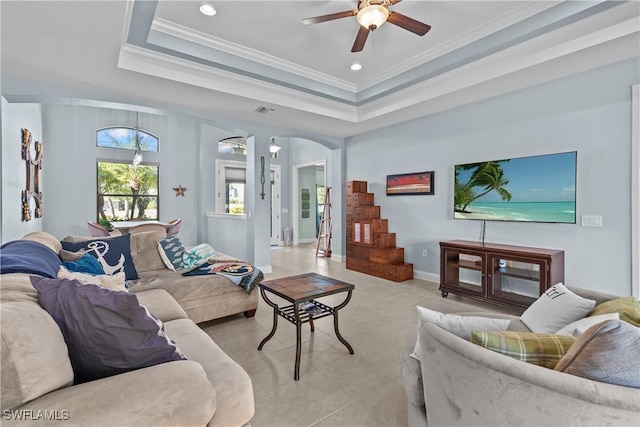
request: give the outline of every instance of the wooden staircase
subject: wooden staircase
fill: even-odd
[[[374,193],[367,193],[367,181],[347,181],[346,186],[346,268],[352,270],[398,282],[413,279],[413,264],[404,262],[404,249],[396,247],[396,234],[388,232],[388,219],[380,219],[380,207],[374,205]]]

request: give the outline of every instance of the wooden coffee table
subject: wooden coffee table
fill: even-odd
[[[266,342],[270,340],[275,334],[277,327],[278,315],[296,325],[296,355],[294,371],[294,380],[299,380],[299,372],[301,349],[301,326],[305,323],[310,323],[311,332],[315,332],[313,320],[332,315],[334,319],[334,328],[336,336],[347,348],[350,354],[354,354],[353,348],[341,335],[338,328],[338,311],[346,306],[351,298],[354,285],[337,280],[314,273],[309,273],[300,275],[282,278],[264,282],[259,284],[261,294],[266,303],[274,309],[272,331],[259,343],[258,350],[262,349]],[[314,299],[323,297],[347,291],[346,299],[338,306],[330,307]],[[268,298],[267,293],[272,293],[286,300],[292,304],[280,307]]]

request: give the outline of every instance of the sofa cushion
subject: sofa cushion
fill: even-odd
[[[74,261],[63,262],[62,266],[69,272],[76,272],[97,275],[104,275],[105,273],[104,269],[100,263],[96,258],[89,254],[85,252],[81,257]]]
[[[61,262],[56,252],[50,249],[49,247],[35,241],[21,240],[15,240],[6,243],[0,247],[0,274],[15,273],[19,273],[34,274],[52,278],[56,277]]]
[[[216,407],[215,391],[207,378],[202,366],[197,362],[186,360],[162,364],[127,372],[122,374],[61,389],[43,396],[18,408],[27,417],[33,413],[33,420],[2,419],[3,427],[153,427],[205,426],[215,413]],[[52,414],[51,419],[45,418],[46,414]]]
[[[149,271],[164,269],[165,265],[158,250],[157,243],[159,239],[163,239],[166,235],[165,231],[156,230],[146,232],[136,233],[131,235],[131,254],[138,273]]]
[[[164,238],[157,241],[158,251],[165,266],[171,270],[175,271],[183,268],[183,256],[185,252],[185,249],[182,243],[177,236],[170,236],[165,238]]]
[[[576,337],[582,334],[589,328],[592,326],[607,320],[612,320],[619,319],[619,313],[609,313],[605,314],[585,317],[569,324],[556,332],[555,334],[560,335],[564,335]]]
[[[168,292],[162,289],[151,289],[153,290],[144,291],[136,293],[139,303],[147,308],[152,315],[163,322],[179,319],[184,319],[188,317],[184,310]]]
[[[89,284],[98,285],[110,290],[121,291],[128,291],[126,284],[125,276],[124,272],[120,272],[113,275],[108,275],[104,274],[100,275],[95,275],[78,272],[70,272],[63,266],[61,266],[58,274],[58,278],[76,280],[83,284]]]
[[[16,408],[27,402],[59,388],[70,386],[73,382],[73,373],[65,341],[55,321],[35,302],[16,301],[0,303],[0,313],[2,337],[1,344],[1,400],[2,410]]]
[[[589,314],[589,316],[599,315],[609,313],[619,313],[619,318],[637,327],[640,327],[640,302],[635,297],[631,296],[629,297],[612,299],[596,306]]]
[[[556,366],[556,370],[596,381],[630,387],[640,388],[640,328],[631,325],[621,320],[608,320],[590,328],[576,340],[574,344]]]
[[[595,301],[583,298],[566,288],[562,283],[558,283],[545,291],[521,316],[521,320],[534,332],[552,334],[559,330],[570,323],[586,316],[592,310],[595,305]]]
[[[98,259],[106,274],[113,274],[121,271],[125,272],[127,280],[136,280],[138,276],[131,254],[130,234],[120,236],[107,238],[99,238],[85,241],[77,242],[62,241],[62,247],[67,250],[76,251],[83,249],[88,253]]]
[[[244,369],[227,354],[199,327],[192,321],[185,318],[166,322],[166,330],[169,335],[175,338],[177,344],[189,360],[196,361],[202,365],[211,383],[216,390],[217,410],[207,427],[239,426],[248,424],[255,412],[253,388],[251,378]]]
[[[31,302],[37,305],[37,292],[33,286],[30,279],[30,275],[23,273],[12,273],[10,274],[4,274],[0,276],[0,302],[2,303],[16,301]]]
[[[22,237],[21,240],[34,241],[42,244],[46,246],[56,253],[56,254],[60,252],[61,248],[61,244],[56,237],[46,232],[42,231],[35,231],[37,232],[32,232]]]
[[[490,332],[478,331],[473,331],[471,335],[471,342],[486,348],[527,363],[547,367],[552,369],[566,353],[574,342],[574,338],[566,336],[540,333],[507,331]]]
[[[418,326],[420,327],[425,322],[431,323],[468,341],[472,331],[476,330],[491,331],[499,331],[504,330],[509,326],[510,320],[487,317],[446,314],[420,306],[416,306],[419,318]],[[420,360],[420,345],[419,340],[416,340],[415,347],[411,357]]]
[[[32,277],[32,282],[38,293],[38,301],[52,316],[60,328],[69,348],[69,353],[75,376],[75,384],[173,360],[181,360],[185,358],[165,333],[161,322],[151,316],[147,309],[139,304],[136,296],[127,292],[112,291],[92,284],[83,285],[74,280],[40,278]]]

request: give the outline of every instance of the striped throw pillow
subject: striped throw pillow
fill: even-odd
[[[471,335],[471,342],[504,355],[529,363],[553,369],[560,359],[564,356],[575,340],[573,337],[541,333],[508,331],[492,332],[473,331]]]

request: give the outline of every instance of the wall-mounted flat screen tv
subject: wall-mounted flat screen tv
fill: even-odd
[[[576,174],[577,152],[560,153],[455,165],[454,205],[454,218],[461,219],[561,223],[576,223]]]

